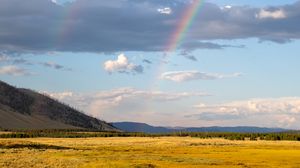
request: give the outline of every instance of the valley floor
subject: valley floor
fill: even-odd
[[[123,138],[117,137],[115,138],[87,138],[67,139],[43,138],[21,139],[0,139],[0,167],[12,167],[16,168],[21,167],[83,167],[130,167],[143,168],[164,167],[168,168],[179,167],[186,167],[190,168],[195,167],[239,167],[243,168],[248,167],[289,167],[293,168],[300,167],[300,142],[292,141],[233,141],[221,139],[202,139],[186,137],[133,138]]]

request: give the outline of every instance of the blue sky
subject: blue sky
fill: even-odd
[[[183,14],[192,1],[179,0],[173,1],[128,0],[124,1],[116,0],[106,2],[79,0],[64,4],[67,1],[29,0],[26,5],[16,5],[23,2],[0,0],[0,12],[0,24],[4,25],[0,30],[0,79],[18,87],[30,88],[47,94],[78,108],[88,114],[109,121],[133,121],[165,126],[230,126],[245,125],[271,127],[299,128],[300,120],[300,92],[298,88],[300,84],[299,72],[300,20],[300,2],[295,0],[283,1],[255,1],[233,0],[227,1],[211,0],[204,3],[175,51],[168,52],[164,50],[172,34],[180,22]]]

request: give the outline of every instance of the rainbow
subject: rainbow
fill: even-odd
[[[154,90],[159,89],[161,84],[162,84],[159,79],[161,74],[166,71],[165,70],[167,65],[166,65],[165,61],[169,61],[168,60],[176,50],[184,38],[189,29],[192,25],[204,1],[205,0],[192,0],[187,6],[185,10],[183,12],[180,20],[177,25],[175,30],[171,35],[170,40],[168,40],[168,43],[164,51],[164,58],[161,62],[156,71],[156,75],[154,77],[152,86],[153,86],[152,90]]]
[[[170,39],[166,49],[165,48],[165,52],[171,52],[175,51],[180,44],[181,42],[184,38],[186,34],[193,22],[199,11],[202,4],[203,4],[204,0],[193,0],[187,8],[183,14],[181,19],[176,29],[172,35]]]
[[[188,31],[192,24],[200,9],[202,4],[203,4],[204,0],[190,0],[190,1],[186,8],[183,12],[180,20],[177,25],[175,30],[171,35],[165,48],[164,51],[166,53],[174,52],[178,47]],[[72,18],[76,18],[78,14],[79,12],[80,14],[80,7],[83,3],[83,1],[78,1],[77,3],[73,2],[68,5],[64,15],[63,16],[61,25],[58,25],[61,29],[58,30],[59,40],[59,45],[60,45],[65,42],[65,41],[72,32],[72,28],[74,23],[69,19]]]
[[[66,8],[63,15],[62,14],[61,23],[56,27],[60,28],[57,30],[58,37],[58,40],[57,45],[63,45],[67,40],[74,29],[74,19],[75,21],[80,12],[80,9],[81,5],[85,2],[81,1],[77,1],[79,2],[73,2],[69,3],[69,4],[63,8]]]

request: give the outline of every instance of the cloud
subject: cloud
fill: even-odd
[[[12,57],[5,55],[0,55],[0,62],[3,62],[15,64],[20,64],[33,65],[33,63],[23,58],[18,57],[14,56],[16,57]]]
[[[196,57],[192,55],[185,55],[184,57],[190,60],[194,61],[198,61]]]
[[[54,93],[50,92],[43,91],[39,93],[44,94],[53,98],[60,100],[62,100],[73,97],[74,93],[69,91],[63,92],[56,92],[58,93],[52,92]]]
[[[203,42],[196,41],[192,42],[188,42],[184,43],[179,47],[183,49],[184,49],[185,52],[190,51],[192,51],[198,49],[222,49],[230,47],[233,48],[243,48],[246,46],[242,45],[237,46],[231,45],[223,45],[215,43],[209,42]]]
[[[267,120],[264,122],[272,122],[277,124],[276,126],[290,127],[297,121],[297,117],[300,113],[300,97],[285,97],[281,98],[276,98],[254,99],[240,101],[236,101],[220,104],[210,105],[206,105],[202,103],[193,107],[198,110],[198,114],[188,115],[186,117],[190,118],[190,117],[199,119],[200,120],[238,120],[257,119],[262,118]]]
[[[243,100],[217,104],[206,104],[202,103],[192,106],[193,102],[210,95],[205,93],[197,92],[170,92],[142,90],[131,88],[117,88],[117,89],[88,93],[77,93],[68,91],[62,92],[46,92],[48,95],[79,109],[90,115],[111,121],[137,121],[158,124],[156,125],[180,126],[184,125],[189,126],[242,126],[240,125],[249,126],[275,127],[294,128],[299,128],[300,101],[300,97],[267,98]],[[189,104],[177,103],[191,99],[191,109],[188,108]]]
[[[67,68],[62,65],[60,65],[54,62],[48,61],[50,62],[44,62],[40,64],[46,67],[52,68],[58,70],[66,70],[70,71],[72,69],[68,68]]]
[[[209,94],[198,92],[191,93],[187,92],[179,92],[179,93],[156,91],[139,90],[132,88],[119,88],[113,90],[96,92],[87,94],[83,93],[65,92],[60,92],[56,93],[50,92],[40,92],[46,94],[57,99],[79,108],[87,113],[92,114],[99,117],[102,114],[108,111],[120,112],[121,111],[127,111],[135,110],[133,111],[144,110],[147,108],[147,105],[154,104],[162,104],[170,102],[174,102],[192,97],[199,97],[210,96]]]
[[[270,18],[273,19],[283,19],[287,17],[285,12],[281,9],[279,9],[274,11],[270,11],[263,9],[261,9],[259,13],[256,16],[257,18],[262,19],[266,19]]]
[[[143,59],[143,62],[148,64],[152,64],[152,61],[151,61],[147,59]]]
[[[0,62],[6,62],[10,60],[10,58],[9,57],[4,55],[0,55]]]
[[[196,80],[211,80],[220,79],[237,77],[241,76],[241,73],[237,73],[229,75],[225,75],[214,73],[208,73],[196,71],[169,71],[171,72],[166,72],[161,75],[161,79],[174,81],[175,82],[182,82]]]
[[[191,98],[199,99],[210,95],[205,93],[197,92],[170,92],[142,90],[131,88],[117,88],[117,89],[88,93],[76,93],[68,91],[62,92],[42,92],[57,99],[80,109],[93,116],[112,121],[137,121],[151,123],[156,123],[159,125],[169,125],[178,126],[182,125],[207,126],[213,126],[217,125],[222,126],[253,126],[272,127],[299,128],[300,101],[299,97],[264,98],[234,101],[217,104],[210,104],[200,103],[193,106],[189,111],[187,107],[180,107],[183,105],[177,101],[185,101]],[[168,120],[167,124],[164,122]]]
[[[33,65],[33,63],[25,59],[21,58],[17,58],[15,59],[11,59],[13,64],[22,64],[29,65]]]
[[[291,127],[291,125],[293,125],[296,121],[297,123],[297,121],[296,117],[292,116],[284,115],[280,116],[279,115],[278,123],[279,121],[279,126],[284,127]]]
[[[188,54],[190,53],[186,50],[183,51],[179,54],[181,55],[187,59],[189,59],[189,60],[197,62],[198,60],[195,56]]]
[[[178,25],[183,14],[190,2],[183,0],[126,0],[122,1],[118,0],[103,1],[95,0],[78,0],[62,5],[58,5],[48,0],[0,0],[0,23],[1,27],[0,34],[0,51],[20,53],[42,53],[54,51],[65,52],[114,52],[137,51],[163,51],[168,43],[170,38]],[[218,5],[210,3],[204,3],[194,21],[182,43],[199,43],[193,48],[198,49],[209,48],[216,49],[225,47],[211,44],[204,44],[212,40],[226,40],[256,38],[262,40],[267,40],[277,42],[288,42],[295,39],[300,39],[300,25],[299,21],[300,13],[300,3],[299,1],[289,5],[261,8],[245,6],[235,6],[231,8],[221,9]],[[184,50],[187,46],[183,45],[179,50]],[[68,15],[69,11],[77,14],[75,15]],[[263,18],[274,18],[272,19],[261,19]],[[76,12],[69,9],[76,9]]]
[[[16,66],[10,65],[8,66],[6,66],[0,67],[0,73],[1,75],[5,75],[20,76],[29,75],[32,73],[27,72],[27,70]]]
[[[116,72],[121,73],[134,73],[132,74],[139,73],[143,73],[143,69],[144,69],[142,65],[136,65],[132,63],[130,63],[128,59],[124,54],[120,54],[117,59],[118,60],[109,60],[104,63],[104,70],[110,73]]]
[[[169,7],[164,7],[166,8],[161,8],[157,9],[158,12],[162,14],[169,15],[172,13],[172,9]]]
[[[300,114],[300,98],[296,97],[288,97],[286,98],[278,98],[258,99],[254,99],[243,101],[236,101],[228,103],[218,105],[210,106],[194,106],[197,108],[202,111],[212,111],[222,113],[242,113],[249,114],[247,113],[254,114],[254,113],[259,114],[265,113],[272,114]]]
[[[231,5],[227,5],[223,7],[226,9],[231,9],[233,7]]]
[[[67,68],[63,66],[56,63],[52,62],[51,61],[47,62],[36,63],[26,59],[18,57],[1,56],[0,57],[0,62],[6,62],[12,64],[16,64],[31,65],[35,65],[39,64],[44,66],[45,67],[53,68],[59,70],[64,70],[68,71],[72,69],[68,68]],[[17,66],[12,66],[15,67]]]

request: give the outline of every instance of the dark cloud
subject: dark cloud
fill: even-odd
[[[137,73],[143,73],[144,71],[144,67],[142,65],[138,65],[134,67],[133,66],[133,71],[135,71]]]
[[[68,68],[67,68],[62,65],[52,62],[44,62],[40,63],[40,64],[46,67],[52,68],[58,70],[64,70],[69,71],[72,69]]]
[[[196,57],[192,55],[185,55],[187,56],[183,56],[186,58],[193,61],[198,61]]]
[[[191,41],[192,42],[183,43],[180,48],[184,49],[184,51],[189,52],[187,51],[192,51],[198,49],[222,49],[230,47],[235,48],[243,48],[246,46],[242,45],[237,46],[233,45],[223,45],[215,43],[207,42]]]
[[[143,62],[148,64],[152,64],[152,61],[151,61],[147,59],[143,59]]]
[[[14,53],[34,53],[54,51],[83,52],[150,51],[165,51],[165,47],[180,21],[181,16],[189,4],[190,0],[112,0],[108,1],[90,0],[79,0],[63,5],[59,5],[49,0],[0,0],[0,48],[1,52]],[[252,38],[257,38],[261,41],[273,41],[277,43],[285,43],[300,38],[300,1],[293,4],[262,9],[243,6],[238,6],[230,8],[221,8],[214,4],[204,3],[189,30],[183,43],[180,47],[181,50],[204,49],[202,48],[216,49],[220,49],[233,46],[227,45],[222,45],[206,42],[210,40],[226,40]],[[167,15],[156,11],[163,8],[170,8],[173,12]]]
[[[33,63],[25,59],[21,58],[16,58],[18,59],[13,59],[12,62],[14,64],[20,64],[33,65]]]
[[[192,61],[196,61],[194,62],[198,61],[196,57],[192,55],[191,56],[187,50],[184,50],[179,54],[186,58]]]
[[[71,71],[72,69],[56,63],[54,62],[48,61],[50,62],[42,62],[38,63],[25,59],[21,57],[10,57],[5,55],[1,55],[3,56],[0,56],[0,63],[2,62],[6,64],[13,64],[5,67],[9,67],[10,73],[11,71],[20,73],[22,69],[14,65],[20,65],[18,64],[26,65],[30,66],[41,65],[45,67],[52,68],[58,70],[60,70]],[[8,68],[7,68],[4,70],[8,70]]]

